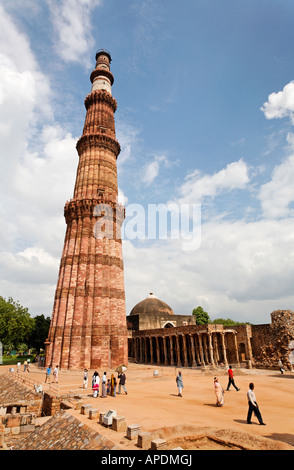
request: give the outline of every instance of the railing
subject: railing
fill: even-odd
[[[48,384],[49,386],[49,391],[54,394],[59,395],[71,397],[75,395],[80,395],[84,396],[87,395],[92,394],[92,391],[90,387],[86,389],[81,386],[79,388],[77,384],[63,384],[63,385],[56,383],[53,382]]]
[[[10,372],[7,374],[20,382],[30,386],[30,387],[34,388],[36,384],[36,386],[40,386],[41,384],[32,379],[31,379],[26,376],[25,378],[24,376],[19,374],[19,373],[14,372]]]
[[[52,393],[58,395],[65,396],[70,398],[76,395],[81,395],[83,396],[92,395],[92,391],[91,387],[84,389],[81,384],[80,388],[77,383],[73,384],[61,384],[53,382],[41,383],[22,374],[15,372],[8,372],[7,375],[26,385],[27,385],[33,389],[36,387],[42,387],[42,392],[44,389]]]
[[[110,63],[112,59],[111,60],[111,55],[109,51],[105,49],[100,49],[96,51],[96,59],[97,61],[97,56],[102,53],[103,53],[109,56]]]

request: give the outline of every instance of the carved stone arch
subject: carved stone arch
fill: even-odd
[[[174,322],[168,321],[167,322],[166,321],[162,327],[163,328],[174,328],[175,326]]]

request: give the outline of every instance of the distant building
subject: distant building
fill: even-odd
[[[196,323],[195,316],[187,315],[175,315],[171,307],[164,302],[160,300],[151,292],[148,297],[134,306],[134,307],[127,318],[127,328],[135,331],[140,330],[176,327],[180,326],[195,325]]]

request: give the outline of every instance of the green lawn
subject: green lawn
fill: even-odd
[[[30,359],[30,363],[32,363],[35,357],[35,355],[31,355],[15,356],[9,356],[3,355],[2,362],[0,365],[1,368],[1,365],[15,365],[20,361],[22,365],[26,359],[27,360]]]

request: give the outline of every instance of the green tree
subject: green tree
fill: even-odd
[[[12,298],[8,298],[7,300],[0,296],[0,340],[3,345],[11,344],[17,349],[20,344],[24,343],[28,344],[28,340],[31,332],[34,326],[34,319],[31,318],[27,308],[22,307],[19,303],[14,301]]]
[[[29,349],[27,344],[23,343],[21,343],[20,345],[19,343],[17,350],[18,348],[18,353],[22,355],[26,352],[29,350],[27,349]]]
[[[35,349],[39,352],[41,351],[39,350],[44,348],[44,343],[48,335],[50,324],[50,317],[45,318],[44,314],[34,317],[34,327],[31,332],[29,339],[29,345],[30,347]]]
[[[223,318],[219,318],[212,321],[213,324],[221,324],[225,326],[235,326],[247,324],[251,324],[250,323],[246,322],[238,322],[233,320],[229,318],[225,319]]]
[[[196,319],[196,324],[198,325],[202,325],[210,323],[210,318],[208,313],[204,311],[202,307],[201,306],[197,306],[199,307],[193,309],[192,314],[195,315]]]

